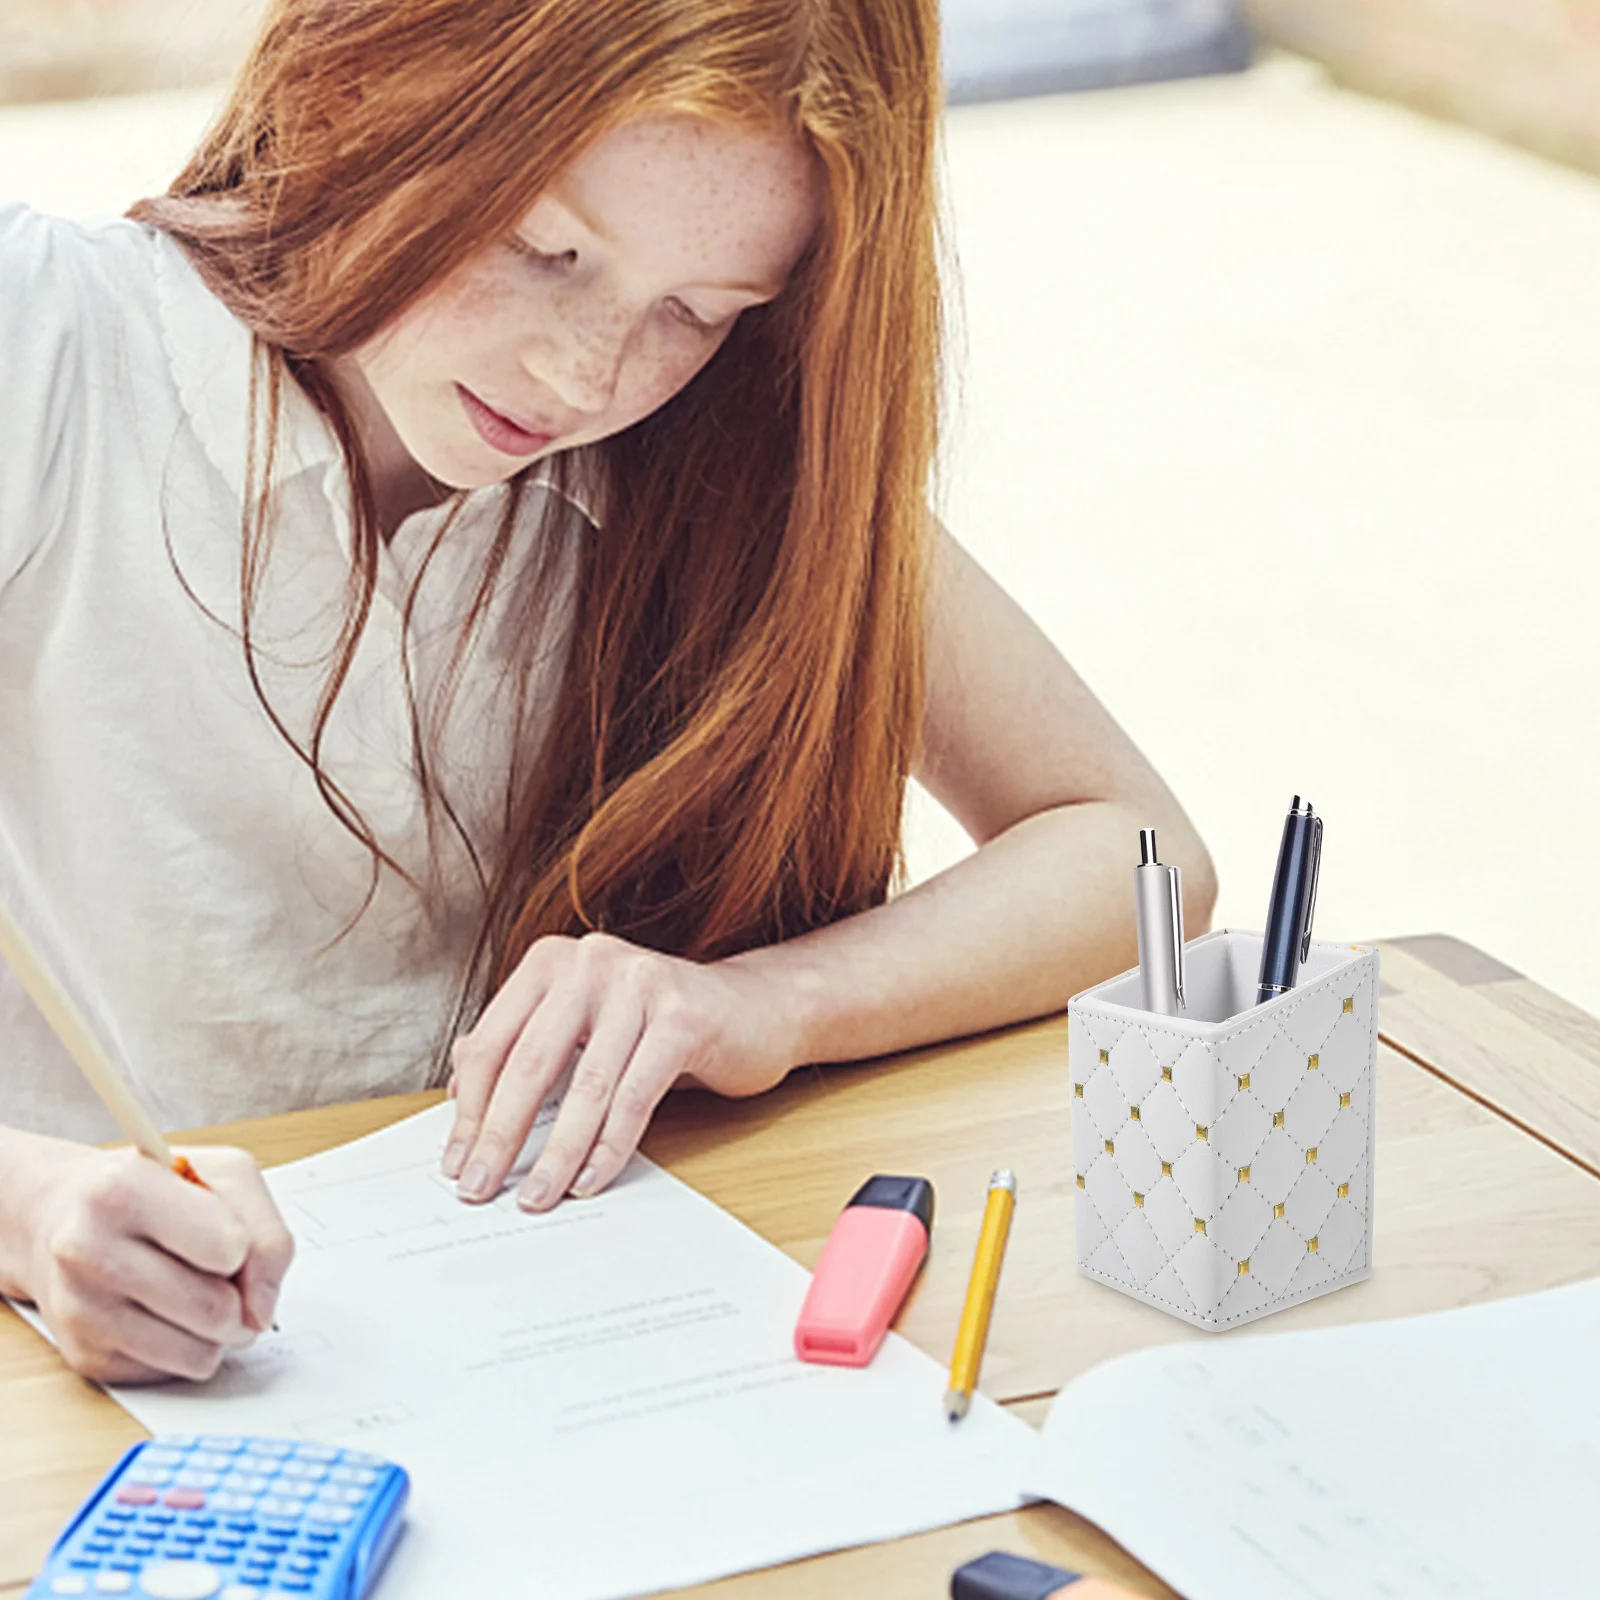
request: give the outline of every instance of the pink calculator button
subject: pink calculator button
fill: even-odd
[[[167,1491],[163,1497],[164,1505],[177,1510],[201,1510],[206,1504],[206,1497],[204,1493],[196,1489],[178,1488]]]
[[[127,1505],[144,1506],[154,1504],[157,1498],[156,1492],[152,1487],[141,1485],[124,1485],[117,1490],[115,1498],[118,1503]]]

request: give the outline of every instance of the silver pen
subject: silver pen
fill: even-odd
[[[1186,1009],[1184,990],[1184,941],[1181,896],[1181,868],[1159,863],[1154,829],[1140,829],[1141,864],[1134,869],[1136,922],[1140,972],[1144,994],[1144,1010],[1163,1015],[1178,1015]]]

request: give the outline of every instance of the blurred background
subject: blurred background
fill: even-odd
[[[1442,930],[1472,942],[1589,1009],[1600,1012],[1600,870],[1592,829],[1600,764],[1600,660],[1593,618],[1600,560],[1600,0],[1064,0],[946,0],[951,298],[957,326],[941,504],[954,530],[1019,597],[1167,777],[1211,845],[1221,876],[1220,924],[1261,926],[1282,817],[1293,792],[1311,798],[1328,822],[1316,931],[1351,938]],[[209,117],[258,17],[256,0],[0,0],[0,195],[66,215],[108,215],[165,184]],[[925,876],[969,848],[950,820],[919,795],[908,835],[913,876]]]

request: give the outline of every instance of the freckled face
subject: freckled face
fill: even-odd
[[[818,223],[818,182],[813,160],[798,142],[682,117],[652,117],[631,122],[603,137],[570,166],[524,217],[512,236],[476,256],[351,358],[403,452],[433,477],[455,488],[475,488],[508,478],[540,456],[617,433],[659,407],[687,384],[725,340],[741,312],[778,295]]]

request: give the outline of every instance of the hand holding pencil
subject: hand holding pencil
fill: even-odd
[[[0,1193],[0,1287],[34,1300],[70,1364],[86,1376],[109,1382],[149,1381],[175,1376],[201,1380],[213,1375],[227,1349],[250,1343],[269,1322],[294,1247],[254,1161],[242,1151],[221,1148],[194,1152],[193,1162],[172,1150],[6,909],[0,905],[0,952],[136,1149],[106,1150],[0,1129],[5,1184]]]

